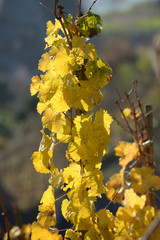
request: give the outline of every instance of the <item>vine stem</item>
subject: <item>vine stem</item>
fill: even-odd
[[[77,17],[80,17],[81,13],[81,0],[79,0],[79,4],[78,9]]]
[[[91,10],[93,6],[97,1],[98,0],[94,0],[92,4],[89,8],[87,12]]]
[[[66,196],[67,194],[66,192],[65,194],[54,200],[57,201]]]
[[[39,2],[40,4],[41,5],[49,11],[54,14],[54,11],[53,11],[46,6],[41,2]]]
[[[116,103],[118,106],[123,117],[130,132],[134,139],[134,133],[132,129],[129,124],[127,119],[123,112],[123,110],[119,102],[118,100]]]
[[[120,191],[122,190],[123,192],[124,190],[123,191],[125,184],[123,184],[115,193],[112,198],[109,202],[105,208],[106,210],[108,208],[115,198],[119,192]]]
[[[72,228],[60,229],[61,230],[57,229],[54,229],[50,228],[49,230],[53,233],[61,232],[66,231],[70,229],[74,229]]]
[[[5,206],[1,193],[0,195],[0,202],[3,210],[5,221],[6,228],[7,232],[7,240],[10,240],[10,233],[9,235],[10,231],[10,225],[9,224],[7,211]]]
[[[57,4],[59,0],[55,0],[54,5],[54,11],[53,12],[56,19],[60,21],[62,28],[64,32],[64,34],[66,37],[70,50],[72,49],[72,45],[70,41],[67,33],[61,18],[63,14],[62,15],[61,9],[62,11],[62,8],[60,9],[61,6],[56,6],[58,5]],[[57,11],[58,7],[59,7],[60,10],[59,13],[60,16],[57,16]]]
[[[67,33],[63,23],[61,19],[62,18],[58,19],[60,22],[62,27],[67,40],[70,50],[72,50],[72,45],[70,41]]]
[[[64,142],[65,141],[69,139],[69,137],[66,138],[56,143],[55,142],[55,146],[59,145],[59,144]]]
[[[73,112],[73,108],[71,108],[69,109],[70,119],[70,128],[71,126],[70,130],[71,140],[73,141],[72,131],[73,125],[73,118],[72,114]]]
[[[60,16],[57,16],[57,12],[56,12],[58,0],[55,0],[54,7],[54,11],[53,11],[41,2],[39,2],[40,4],[41,5],[49,11],[54,14],[55,18],[60,21],[61,25],[65,35],[70,49],[72,49],[72,45],[70,41],[67,33],[61,18]]]

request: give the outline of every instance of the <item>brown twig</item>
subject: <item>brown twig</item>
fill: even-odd
[[[57,16],[57,4],[59,0],[55,0],[54,3],[54,15],[56,19],[60,20],[60,16]]]
[[[124,120],[125,120],[126,125],[130,132],[134,140],[138,145],[140,156],[137,157],[137,158],[130,167],[131,168],[135,166],[135,165],[139,163],[143,166],[154,168],[155,164],[154,165],[153,154],[153,124],[152,107],[149,105],[146,106],[146,112],[143,111],[141,102],[138,96],[136,86],[137,88],[137,80],[136,82],[132,84],[132,87],[130,91],[126,94],[125,94],[124,98],[121,98],[120,94],[117,90],[118,98],[119,96],[119,100],[116,102]],[[131,126],[128,120],[123,111],[124,107],[124,103],[126,99],[131,110],[131,112],[133,116],[134,126],[132,130]],[[155,200],[154,189],[150,188],[146,193],[146,205],[153,206],[155,206]],[[136,108],[134,104],[135,103],[131,101],[131,95],[133,92],[135,96],[138,106],[137,106],[141,115],[140,116],[140,117],[136,115]]]
[[[13,214],[15,219],[16,225],[20,227],[21,229],[22,225],[22,220],[18,209],[16,205],[14,205],[16,204],[12,202],[11,205],[13,210]]]
[[[60,229],[61,230],[54,228],[50,228],[52,227],[49,228],[50,232],[55,233],[66,231],[70,229],[74,229],[72,228]]]
[[[79,0],[78,10],[77,17],[78,19],[80,17],[81,13],[81,0]]]
[[[66,138],[56,143],[55,146],[59,145],[59,144],[64,142],[65,141],[69,139],[69,137]]]
[[[60,0],[55,0],[54,3],[54,12],[53,10],[55,18],[60,21],[64,34],[65,35],[70,49],[72,49],[72,45],[70,41],[67,33],[63,23],[62,18],[64,18],[63,11],[62,12],[63,7],[60,5],[58,5],[58,1]],[[59,17],[57,14],[57,9],[59,13]]]
[[[109,202],[105,208],[106,210],[108,208],[113,201],[115,197],[116,197],[119,192],[120,191],[124,188],[125,184],[123,184],[115,193],[112,198]]]
[[[10,224],[9,223],[7,211],[5,206],[1,193],[0,195],[0,202],[3,210],[5,222],[7,234],[7,240],[10,240]]]
[[[73,125],[74,125],[73,120],[74,119],[72,119],[68,116],[67,115],[64,111],[63,113],[64,115],[72,124]]]
[[[40,1],[40,5],[41,5],[52,13],[53,13],[56,19],[60,21],[62,28],[64,32],[64,36],[65,35],[70,49],[72,49],[72,46],[67,33],[63,23],[61,19],[62,14],[64,19],[63,11],[62,13],[61,9],[62,11],[62,7],[57,5],[57,4],[59,0],[55,0],[54,5],[54,11],[53,11],[46,6],[41,2]],[[61,10],[59,12],[59,17],[57,14],[57,9]]]
[[[57,201],[66,196],[67,194],[66,192],[65,194],[54,200]]]
[[[123,126],[121,122],[117,119],[113,112],[111,112],[112,114],[113,120],[115,120],[120,127],[127,132],[129,132],[127,127],[126,129],[125,126]]]
[[[87,12],[88,12],[92,9],[93,5],[98,1],[96,0],[94,0],[92,4],[89,8]]]
[[[73,108],[71,108],[69,109],[70,119],[70,133],[72,141],[73,141],[72,137],[73,138],[72,134],[73,122],[73,115],[72,117],[73,112]]]
[[[134,119],[134,123],[135,127],[134,136],[133,135],[134,141],[138,144],[139,144],[138,137],[137,125],[136,121],[137,123],[136,118],[136,112],[135,114],[136,111],[135,110],[134,103],[132,103],[129,96],[131,95],[128,95],[132,93],[131,91],[129,94],[125,94],[126,98],[128,102],[132,113],[133,113]]]
[[[41,5],[49,11],[54,14],[54,13],[55,12],[50,9],[45,5],[41,2],[39,2],[40,4]]]
[[[57,19],[60,21],[62,28],[64,32],[64,36],[65,35],[70,49],[72,49],[72,45],[70,41],[67,33],[61,18]]]
[[[134,139],[134,132],[132,128],[131,128],[127,119],[123,112],[123,109],[122,109],[120,104],[118,100],[116,103],[118,106],[123,117],[130,132]]]
[[[0,239],[3,239],[3,237],[5,233],[4,229],[1,227],[1,224],[0,227]]]

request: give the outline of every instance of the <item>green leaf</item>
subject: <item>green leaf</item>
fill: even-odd
[[[86,16],[79,19],[76,23],[77,27],[81,34],[82,35],[87,37],[91,37],[90,38],[96,35],[101,32],[102,26],[102,21],[99,15],[94,14],[89,11]]]

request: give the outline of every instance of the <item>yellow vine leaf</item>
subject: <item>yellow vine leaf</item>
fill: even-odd
[[[111,68],[105,62],[99,58],[95,59],[97,60],[92,61],[88,61],[86,64],[86,69],[85,73],[89,81],[90,86],[91,86],[96,89],[98,89],[102,88],[107,85],[110,80],[110,79],[112,72]],[[98,78],[98,82],[97,80]]]
[[[60,172],[58,168],[55,168],[51,173],[51,178],[50,176],[49,182],[53,187],[58,188],[62,180],[62,170],[61,168]]]
[[[57,90],[60,85],[63,85],[63,82],[61,77],[58,74],[57,75],[55,71],[51,70],[49,72],[48,70],[42,78],[41,76],[42,81],[39,91],[38,98],[39,96],[40,102],[47,102],[47,101],[49,102],[52,97],[53,97]]]
[[[105,189],[103,183],[103,176],[102,171],[96,168],[93,169],[89,167],[88,166],[88,170],[84,169],[83,177],[82,181],[86,184],[86,188],[88,189],[88,195],[89,197],[93,197],[95,196],[101,198],[101,194],[105,192]],[[90,171],[89,169],[90,168]]]
[[[24,237],[25,240],[30,240],[31,228],[31,224],[30,223],[28,224],[24,224],[21,229],[22,233],[21,233]]]
[[[77,225],[76,229],[80,231],[87,231],[92,228],[93,223],[94,224],[93,220],[95,217],[95,216],[93,213],[91,216],[85,219],[86,218],[81,218]]]
[[[106,194],[108,199],[115,203],[116,202],[121,203],[122,200],[124,195],[124,185],[123,187],[124,181],[124,171],[122,168],[121,172],[114,175],[113,175],[107,183],[106,186],[107,190]]]
[[[100,162],[103,156],[107,151],[107,146],[110,140],[110,125],[112,121],[112,119],[110,115],[105,111],[101,109],[100,110],[96,112],[94,121],[92,121],[92,114],[89,115],[89,114],[78,116],[74,119],[74,123],[73,132],[74,142],[71,146],[71,152],[69,147],[69,153],[73,159],[74,155],[79,155],[84,165],[94,165]]]
[[[131,109],[129,108],[125,108],[124,110],[123,108],[123,113],[126,118],[130,117],[131,113]]]
[[[46,102],[39,102],[37,105],[37,112],[41,114],[44,110],[45,111],[48,106],[48,103]]]
[[[73,240],[81,240],[84,238],[81,238],[82,234],[81,232],[75,231],[72,229],[68,229],[65,234],[65,237],[70,239]]]
[[[64,218],[68,221],[70,220],[70,215],[73,214],[69,212],[68,214],[68,208],[70,204],[70,201],[68,199],[64,199],[62,202],[61,207],[61,211]]]
[[[62,77],[63,77],[67,74],[69,73],[68,60],[69,50],[66,46],[65,44],[61,43],[57,46],[58,50],[58,51],[53,60],[53,66],[55,70],[56,68],[56,73],[57,73]]]
[[[84,237],[84,239],[89,240],[100,240],[98,239],[105,240],[114,240],[114,236],[112,232],[112,230],[105,228],[100,228],[98,224],[93,223],[87,232]]]
[[[131,110],[130,108],[126,108],[124,109],[123,110],[123,114],[121,116],[122,118],[126,117],[127,118],[134,119],[134,115]],[[135,111],[135,117],[138,118],[141,114],[139,110],[137,108]]]
[[[154,207],[148,206],[147,206],[142,209],[139,210],[136,215],[131,224],[132,224],[132,227],[128,226],[129,233],[132,239],[141,239],[146,229],[152,221],[154,218],[156,214]]]
[[[132,161],[132,160],[137,158],[139,155],[139,149],[136,143],[130,143],[124,142],[120,142],[115,148],[115,155],[120,157],[119,164],[124,168],[126,167],[128,163]]]
[[[136,193],[145,194],[150,188],[154,188],[155,190],[159,190],[160,188],[160,177],[155,175],[154,174],[154,169],[151,169],[153,168],[142,166],[144,167],[138,168],[132,168],[130,172],[130,174],[128,178],[128,181],[132,183],[131,187],[133,188]]]
[[[99,105],[103,98],[103,96],[100,90],[99,89],[95,89],[90,83],[89,85],[89,81],[85,81],[81,80],[79,82],[80,85],[78,95],[79,95],[79,99],[81,99],[81,102],[77,102],[77,106],[75,106],[81,109],[84,109],[86,111],[90,111],[92,110],[94,105]],[[83,104],[87,104],[88,106],[84,107],[86,106]]]
[[[95,60],[97,56],[96,52],[95,47],[92,43],[86,44],[86,39],[85,37],[73,36],[72,41],[72,51],[70,53],[68,61],[69,64],[76,69],[80,66],[84,65],[84,59]],[[80,80],[82,80],[81,78]]]
[[[120,220],[124,221],[127,225],[127,223],[132,223],[133,219],[137,216],[136,215],[134,211],[131,207],[119,207],[116,213],[116,217]]]
[[[56,19],[55,20],[55,24],[54,24],[49,20],[47,23],[47,35],[53,34],[58,35],[59,31],[61,28],[62,27],[60,21]]]
[[[103,185],[102,181],[103,177],[101,172],[97,169],[94,174],[93,178],[92,173],[88,172],[84,172],[83,176],[82,178],[81,171],[81,166],[75,163],[71,163],[69,167],[64,170],[63,174],[64,184],[64,188],[65,190],[69,188],[71,189],[68,193],[68,197],[72,200],[72,204],[67,201],[69,200],[64,200],[63,204],[62,205],[62,210],[63,216],[67,219],[72,219],[73,223],[77,225],[83,227],[81,226],[86,224],[86,221],[90,222],[90,217],[92,213],[93,203],[96,199],[95,197],[96,195],[100,197],[100,195],[103,191]],[[84,224],[83,223],[84,220]]]
[[[77,102],[76,95],[76,91],[78,96],[78,82],[76,78],[71,74],[67,74],[63,79],[57,74],[53,71],[49,71],[44,75],[43,79],[43,83],[40,88],[38,96],[40,99],[40,101],[37,106],[37,109],[40,114],[48,107],[50,107],[54,110],[55,114],[61,112],[65,112],[75,105],[74,104]]]
[[[113,230],[115,233],[115,240],[134,240],[129,237],[129,234],[125,225],[125,222],[121,220],[115,219],[115,224]]]
[[[59,132],[57,132],[57,139],[61,142],[66,143],[70,143],[71,139],[71,129],[70,131],[71,127],[71,122],[67,117],[65,124],[66,125],[61,126],[63,127],[59,129]]]
[[[61,29],[62,26],[61,25],[59,21],[60,20],[55,19],[55,25],[50,21],[47,22],[47,37],[45,39],[46,44],[47,42],[46,47],[46,48],[50,47],[54,44],[58,44],[59,42],[63,40],[63,37],[62,39],[61,35],[58,34],[60,29]]]
[[[42,198],[40,202],[41,204],[38,208],[40,213],[39,213],[37,217],[37,221],[42,225],[40,226],[46,227],[55,226],[56,224],[56,212],[55,205],[54,190],[52,186],[50,185],[46,191],[43,194]]]
[[[78,189],[82,186],[81,185],[85,186],[85,189],[87,189],[87,192],[88,198],[98,196],[96,197],[101,197],[101,195],[104,191],[103,178],[102,172],[98,169],[88,170],[84,169],[83,177],[81,174],[81,167],[80,165],[75,163],[71,163],[70,166],[64,169],[63,174],[64,187],[63,188],[64,190],[71,189],[72,189],[74,185],[76,189],[77,187]],[[77,205],[78,207],[78,203],[76,203]],[[71,192],[67,193],[70,194],[70,193]]]
[[[53,155],[54,145],[54,141],[55,141],[53,137],[50,137],[44,133],[43,129],[41,132],[42,132],[43,136],[39,147],[39,151],[32,154],[33,164],[36,171],[41,173],[45,173],[45,174],[50,172],[53,171],[54,167],[53,158],[52,160]]]
[[[95,48],[95,45],[90,43],[88,44],[86,44],[86,39],[85,37],[73,36],[72,43],[73,50],[74,48],[75,50],[83,52],[84,58],[85,59],[93,60],[96,59],[97,55],[97,52]],[[80,55],[82,54],[77,54]]]
[[[32,231],[31,240],[46,240],[44,239],[49,240],[61,240],[63,239],[62,235],[58,234],[58,232],[56,228],[55,231],[50,230],[47,228],[41,226],[40,223],[34,222],[32,224]]]
[[[31,96],[35,95],[39,90],[41,83],[41,76],[36,75],[38,76],[33,76],[31,80],[32,82],[30,88]]]
[[[72,163],[68,166],[70,167],[65,168],[62,174],[63,174],[63,184],[64,182],[63,190],[65,190],[65,191],[70,188],[72,188],[74,183],[76,180],[80,181],[81,179],[81,169],[80,165],[75,163]]]
[[[42,71],[42,72],[46,72],[51,69],[52,69],[54,65],[53,66],[53,61],[49,53],[48,52],[44,53],[41,57],[41,58],[39,62],[38,69]]]
[[[123,204],[128,207],[132,207],[131,208],[136,210],[136,211],[140,209],[143,209],[145,205],[146,201],[146,195],[139,196],[135,193],[133,189],[126,189],[124,195],[125,199]]]
[[[70,108],[75,106],[76,107],[88,111],[88,109],[92,109],[93,105],[90,99],[90,95],[87,91],[87,90],[78,85],[79,83],[78,79],[73,75],[69,73],[63,77],[63,79],[58,75],[51,71],[48,71],[43,78],[44,82],[40,89],[39,93],[39,97],[42,103],[42,105],[44,101],[46,105],[50,104],[56,113],[59,112],[65,112],[70,109]],[[42,108],[41,112],[39,110],[38,106],[37,108],[39,113],[40,112],[41,113],[44,109]]]
[[[95,208],[94,205],[94,201],[96,201],[96,197],[89,197],[88,194],[86,186],[86,184],[82,182],[84,181],[76,181],[73,186],[67,194],[70,201],[68,207],[67,205],[65,216],[70,219],[71,222],[75,225],[77,230],[81,228],[82,229],[88,229],[88,227],[92,225],[92,218],[93,218],[95,214],[94,212]]]
[[[65,115],[62,113],[57,113],[55,112],[53,107],[51,106],[47,108],[44,113],[42,118],[43,128],[47,128],[52,132],[56,133],[59,132],[62,126],[65,125],[66,119],[65,120]]]
[[[72,199],[70,202],[68,199],[64,199],[61,206],[61,209],[63,217],[68,221],[71,221],[76,226],[75,230],[76,232],[82,230],[88,230],[92,225],[93,224],[92,217],[94,217],[94,212],[92,213],[90,212],[94,210],[93,202],[90,203],[91,209],[85,205],[85,203],[84,202],[81,210],[80,207],[81,206],[76,206],[76,204],[72,204]]]
[[[72,161],[76,162],[79,162],[80,161],[80,157],[78,153],[77,152],[77,144],[76,144],[72,142],[68,145],[68,149],[69,148],[66,152],[66,156],[69,161],[74,162]]]
[[[92,95],[88,90],[86,86],[84,88],[83,86],[78,79],[78,78],[71,74],[67,74],[63,79],[64,83],[63,93],[64,99],[69,106],[72,107],[76,106],[74,107],[87,111],[92,110],[93,106],[92,99]]]
[[[83,239],[90,240],[97,240],[101,239],[104,240],[104,239],[101,234],[99,229],[98,228],[97,224],[93,224],[93,226],[92,224],[88,231],[85,235],[85,238]],[[111,239],[110,239],[108,240],[113,240]]]
[[[107,209],[102,209],[100,210],[99,210],[97,214],[98,222],[98,227],[105,230],[105,229],[108,230],[106,229],[110,230],[111,233],[113,227],[114,227],[115,222],[115,218],[113,214]]]
[[[68,105],[64,98],[62,87],[60,84],[59,87],[58,87],[56,92],[52,98],[51,97],[50,103],[52,107],[53,107],[55,112],[65,112],[70,109],[69,103]]]
[[[156,211],[154,207],[151,206],[147,206],[143,208],[140,212],[141,215],[143,215],[143,220],[144,218],[143,222],[145,226],[148,226],[151,222],[155,216],[156,215]]]
[[[123,203],[124,207],[119,207],[117,211],[116,215],[118,219],[122,220],[127,223],[127,222],[132,223],[134,218],[137,216],[137,212],[139,212],[139,210],[143,209],[145,205],[146,200],[146,196],[145,195],[139,196],[135,193],[133,189],[126,189],[124,195],[125,198],[124,199]]]
[[[146,229],[147,225],[148,226],[155,216],[155,211],[154,207],[149,206],[143,207],[141,210],[140,208],[135,211],[136,210],[130,207],[126,206],[124,207],[119,207],[116,214],[117,219],[123,221],[129,235],[130,237],[128,238],[132,240],[137,239],[139,239],[143,234]],[[122,239],[120,238],[115,238],[118,239]]]

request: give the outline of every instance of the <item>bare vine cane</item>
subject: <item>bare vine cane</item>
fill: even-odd
[[[3,210],[3,214],[4,216],[5,222],[7,233],[7,240],[11,240],[10,235],[10,224],[9,223],[7,211],[4,203],[2,195],[0,193],[0,202]]]
[[[116,103],[117,104],[122,116],[125,121],[126,127],[122,127],[129,130],[132,136],[134,141],[137,143],[139,150],[140,155],[138,159],[137,160],[136,158],[134,163],[130,165],[130,168],[132,168],[136,165],[139,164],[142,166],[154,168],[155,166],[154,160],[153,157],[153,121],[152,106],[148,105],[147,104],[146,109],[145,113],[144,113],[140,99],[138,96],[136,88],[137,88],[137,81],[133,82],[131,90],[127,93],[126,92],[124,98],[121,97],[119,91],[117,91],[117,92],[119,99]],[[128,103],[130,108],[133,115],[134,128],[130,126],[128,119],[125,115],[123,111],[124,109],[124,103],[126,99]],[[154,189],[149,189],[149,190],[146,194],[147,199],[146,204],[147,205],[151,206],[155,206],[155,198]],[[131,94],[134,94],[136,98],[137,105],[135,106],[134,102],[131,101]],[[136,108],[138,107],[140,116],[137,117],[136,112]],[[117,121],[118,125],[123,126],[120,121],[118,121],[115,116],[115,120]]]

